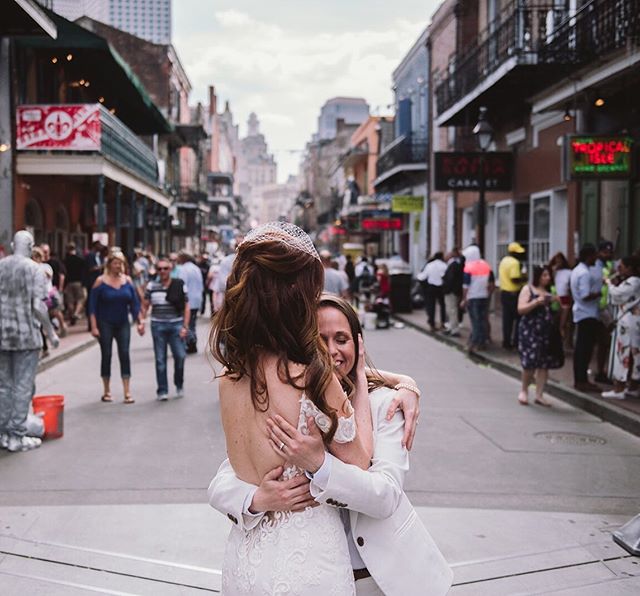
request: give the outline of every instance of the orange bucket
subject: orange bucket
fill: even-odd
[[[63,436],[64,395],[49,395],[47,396],[37,396],[32,399],[34,414],[42,413],[45,431],[44,438],[58,438]]]

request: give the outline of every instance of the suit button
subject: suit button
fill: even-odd
[[[238,522],[236,517],[229,513],[230,514],[227,514],[228,519],[233,522],[233,523],[237,525]]]
[[[360,545],[360,547],[364,546],[364,539],[362,537],[358,537],[356,541],[359,547]]]
[[[330,499],[327,499],[327,504],[334,505],[335,503],[335,502],[332,498],[328,498]]]

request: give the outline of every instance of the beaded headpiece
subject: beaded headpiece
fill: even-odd
[[[313,243],[307,233],[297,226],[287,222],[279,222],[277,221],[264,224],[250,231],[245,237],[240,246],[247,244],[254,244],[264,242],[280,242],[292,248],[306,253],[318,260],[321,260]]]

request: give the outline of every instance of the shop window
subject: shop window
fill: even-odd
[[[532,265],[542,264],[548,262],[549,258],[550,238],[550,220],[551,196],[543,196],[531,199],[531,237],[529,249],[530,261]]]
[[[601,181],[600,222],[600,239],[613,241],[617,256],[623,256],[627,254],[629,248],[628,227],[629,215],[628,182],[623,180]]]
[[[31,198],[27,204],[25,210],[25,216],[24,220],[26,229],[33,235],[35,244],[40,244],[45,242],[42,210],[38,202]]]
[[[597,181],[583,181],[581,187],[581,226],[580,243],[581,245],[588,242],[596,244],[599,239],[599,185]]]
[[[508,244],[513,241],[512,222],[512,205],[510,202],[505,204],[497,204],[495,207],[495,222],[496,230],[495,234],[496,242],[496,264],[507,254]]]

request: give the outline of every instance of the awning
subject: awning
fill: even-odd
[[[17,41],[19,48],[29,48],[46,52],[47,62],[54,56],[63,61],[67,55],[73,55],[68,67],[80,77],[89,79],[97,97],[104,97],[104,105],[109,109],[115,109],[118,118],[137,134],[141,135],[172,132],[172,127],[154,103],[141,82],[128,64],[105,39],[63,18],[49,10],[43,9],[52,20],[57,28],[58,35],[56,39],[37,37],[25,37]]]
[[[53,21],[39,4],[33,0],[7,0],[2,9],[2,18],[0,21],[0,37],[11,37],[44,35],[55,39],[57,35],[57,31],[56,26]]]

